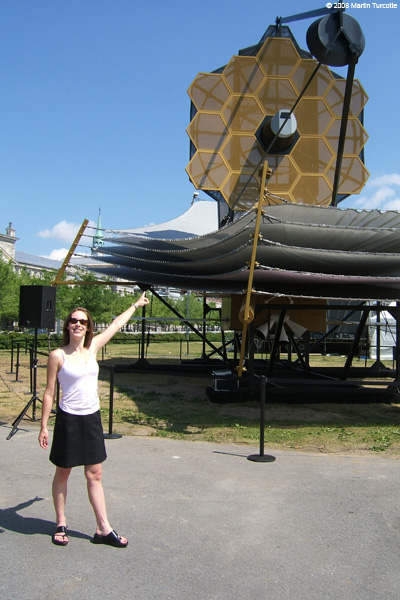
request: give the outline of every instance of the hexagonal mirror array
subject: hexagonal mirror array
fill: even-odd
[[[337,78],[326,66],[317,67],[317,60],[301,57],[292,40],[285,38],[267,38],[254,56],[234,56],[224,68],[214,73],[199,73],[188,90],[194,115],[187,129],[192,145],[192,158],[185,169],[196,189],[221,193],[229,206],[235,210],[247,210],[259,198],[259,167],[266,160],[273,171],[267,189],[283,201],[311,204],[329,205],[331,201],[342,110],[345,90],[345,80]],[[360,156],[368,138],[360,118],[368,98],[357,79],[353,84],[351,103],[338,194],[345,195],[359,193],[367,181],[368,172]],[[292,110],[297,122],[296,135],[282,146],[269,145],[261,132],[268,131],[268,122],[275,116]],[[294,105],[308,82],[307,87],[300,101]]]

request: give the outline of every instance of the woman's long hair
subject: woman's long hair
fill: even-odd
[[[64,321],[63,332],[63,346],[67,346],[70,341],[69,329],[68,328],[72,314],[78,311],[85,313],[88,321],[84,342],[84,347],[89,348],[93,338],[94,330],[94,322],[92,317],[88,310],[82,307],[77,307],[70,311],[68,315]]]

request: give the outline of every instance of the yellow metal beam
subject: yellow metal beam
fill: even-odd
[[[244,362],[248,324],[251,323],[254,317],[254,311],[251,311],[251,303],[253,288],[254,272],[256,264],[256,257],[258,244],[260,233],[260,227],[265,190],[267,175],[270,176],[271,172],[268,167],[268,162],[265,161],[262,169],[261,186],[257,209],[257,215],[254,233],[252,253],[250,265],[247,289],[245,306],[243,320],[242,336],[239,363],[238,368],[237,366],[238,377],[241,377],[244,369]]]
[[[66,256],[61,267],[58,272],[55,279],[52,283],[52,285],[60,285],[62,277],[76,248],[89,222],[86,218],[82,224],[69,251]]]

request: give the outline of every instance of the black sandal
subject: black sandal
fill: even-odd
[[[65,546],[67,545],[69,540],[65,538],[67,538],[67,527],[65,526],[58,526],[55,531],[52,537],[52,543],[56,545]],[[64,538],[62,540],[56,539],[56,535],[57,536]]]
[[[120,536],[113,530],[107,535],[103,535],[95,533],[92,539],[92,543],[96,544],[100,544],[111,545],[109,546],[124,548],[128,545],[128,541],[122,542],[121,536]]]

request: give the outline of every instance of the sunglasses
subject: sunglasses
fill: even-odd
[[[84,319],[70,318],[69,323],[71,324],[75,324],[79,323],[84,326],[87,326],[88,322],[88,319]]]

